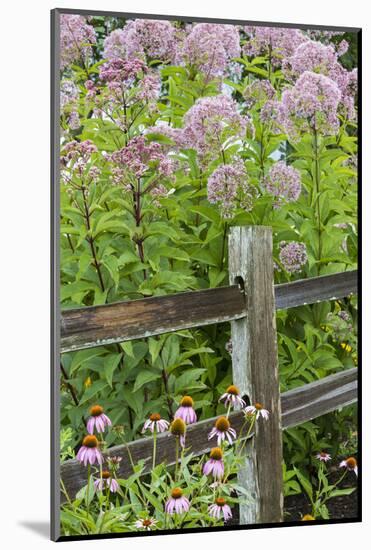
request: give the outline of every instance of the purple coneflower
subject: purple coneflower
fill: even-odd
[[[215,518],[219,520],[222,513],[225,521],[226,521],[231,518],[232,518],[232,514],[230,506],[227,504],[225,499],[221,497],[219,497],[215,499],[215,503],[211,505],[208,509],[210,516]]]
[[[107,470],[103,470],[100,478],[93,482],[96,489],[102,491],[106,488],[109,487],[109,489],[112,493],[116,493],[119,489],[119,485],[116,479],[115,479],[111,476],[111,472]]]
[[[357,461],[354,457],[350,457],[345,460],[344,460],[340,463],[339,467],[344,467],[348,469],[350,471],[354,471],[354,472],[358,477],[358,468]]]
[[[169,429],[171,434],[178,438],[180,443],[181,447],[185,448],[185,441],[186,425],[183,419],[181,418],[175,418],[171,424]]]
[[[102,455],[99,449],[99,444],[98,440],[95,435],[88,435],[84,437],[82,445],[77,454],[76,458],[82,463],[86,466],[88,462],[92,465],[97,462],[102,465],[103,459]]]
[[[316,458],[321,461],[326,462],[330,460],[331,460],[331,456],[328,453],[324,452],[320,451],[322,452],[317,453]]]
[[[231,445],[236,437],[236,432],[231,426],[229,420],[225,416],[221,416],[216,420],[215,425],[209,434],[208,437],[209,440],[216,436],[217,436],[217,443],[219,447],[223,441],[227,440]]]
[[[111,421],[108,416],[104,414],[103,409],[100,405],[95,405],[91,407],[90,412],[91,415],[87,423],[87,430],[89,434],[93,434],[95,428],[98,433],[104,432],[106,426],[110,426],[112,425]]]
[[[137,529],[141,529],[149,531],[157,524],[157,520],[153,518],[149,518],[143,519],[141,518],[136,521],[135,521],[134,525]]]
[[[181,418],[187,424],[191,424],[197,422],[197,416],[195,411],[193,407],[194,403],[192,397],[188,396],[184,396],[180,402],[180,407],[176,411],[174,417],[177,418]]]
[[[204,475],[212,474],[214,477],[219,479],[223,477],[224,473],[223,453],[221,447],[216,447],[211,449],[210,456],[209,460],[204,464],[203,471]]]
[[[165,512],[169,514],[187,512],[190,507],[190,503],[188,499],[183,495],[182,489],[178,488],[173,488],[170,494],[171,495],[165,505]]]
[[[166,420],[161,418],[160,414],[156,413],[154,413],[150,415],[149,419],[146,420],[143,427],[142,433],[148,429],[153,433],[155,430],[157,433],[161,433],[167,430],[169,426],[169,422]]]
[[[260,415],[263,419],[268,420],[269,416],[269,412],[268,410],[263,408],[263,407],[264,406],[259,403],[255,403],[255,405],[252,405],[248,406],[244,409],[245,415],[249,416],[254,415],[255,415],[257,420],[258,419]]]
[[[244,400],[240,397],[240,393],[238,388],[234,385],[230,385],[227,389],[225,393],[223,394],[219,400],[219,401],[223,401],[226,406],[232,405],[234,407],[237,405],[241,407],[245,407],[246,404]]]

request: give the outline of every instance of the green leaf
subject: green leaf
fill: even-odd
[[[300,483],[309,497],[312,502],[313,496],[313,489],[311,483],[302,472],[294,466],[293,467],[294,470]]]
[[[98,380],[93,382],[93,383],[90,387],[86,389],[80,401],[80,405],[84,404],[85,403],[94,397],[99,393],[104,392],[102,391],[108,387],[107,381],[103,380]]]
[[[92,349],[88,349],[79,351],[74,353],[72,361],[70,367],[70,376],[78,370],[83,364],[85,369],[89,366],[84,365],[94,358],[102,355],[105,351],[104,349],[94,348]]]
[[[139,373],[137,377],[134,385],[133,392],[135,392],[139,390],[142,386],[148,383],[158,379],[161,378],[161,374],[159,372],[155,372],[147,370],[144,370]]]
[[[112,386],[112,380],[114,372],[117,367],[118,366],[123,355],[122,353],[115,353],[117,354],[112,354],[104,358],[104,371],[105,377],[111,388]]]

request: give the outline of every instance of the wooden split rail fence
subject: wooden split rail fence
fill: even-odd
[[[282,443],[281,430],[297,425],[355,402],[357,398],[357,368],[352,368],[280,394],[279,385],[275,310],[342,298],[357,292],[357,270],[276,285],[273,281],[272,235],[270,227],[256,226],[251,227],[232,227],[229,238],[229,276],[230,286],[104,305],[62,311],[60,348],[62,353],[162,334],[175,331],[229,321],[231,325],[233,381],[252,403],[260,401],[271,413],[269,422],[258,423],[245,448],[244,464],[239,473],[239,481],[252,495],[252,503],[240,506],[240,524],[281,522],[283,515]],[[134,460],[150,459],[152,451],[152,438],[143,438],[130,443],[110,448],[106,453],[123,457],[119,474],[123,477],[130,475],[128,447]],[[207,436],[216,419],[210,418],[189,426],[187,430],[187,445],[196,456],[211,450]],[[61,476],[67,491],[72,498],[86,482],[86,469],[76,460],[70,460],[61,465]],[[158,461],[166,461],[170,466],[175,460],[174,451],[166,433],[158,436],[157,451]],[[231,415],[231,425],[238,430],[242,428],[243,415],[234,411]]]

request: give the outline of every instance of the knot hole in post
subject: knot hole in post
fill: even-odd
[[[243,278],[241,277],[243,276],[236,276],[234,279],[234,283],[239,286],[239,289],[241,293],[245,294],[245,283]]]

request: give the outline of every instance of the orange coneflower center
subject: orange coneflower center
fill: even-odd
[[[171,492],[171,497],[175,499],[177,499],[181,498],[183,493],[182,489],[178,488],[173,488]]]
[[[353,457],[349,457],[346,461],[347,466],[352,469],[354,469],[357,465],[357,460]]]
[[[235,395],[239,395],[239,389],[234,385],[230,385],[227,389],[226,391],[228,394]]]
[[[228,431],[228,430],[230,427],[230,423],[228,419],[226,417],[222,416],[223,417],[219,417],[216,421],[215,426],[219,431],[224,432]]]
[[[263,409],[263,405],[259,403],[255,403],[255,409],[257,410],[261,410]]]
[[[111,475],[109,471],[107,470],[103,470],[102,473],[102,479],[107,479],[111,477]]]
[[[99,405],[95,405],[91,407],[90,412],[93,417],[98,416],[102,414],[103,412],[103,407],[102,407]]]
[[[98,447],[98,439],[93,435],[88,435],[84,437],[82,445],[86,447],[93,448]]]
[[[194,403],[193,398],[189,396],[185,396],[181,399],[180,403],[182,407],[193,407]]]
[[[170,428],[170,432],[174,435],[177,436],[181,436],[185,434],[186,429],[186,425],[184,421],[180,418],[176,418],[171,424]]]
[[[219,506],[221,507],[225,505],[226,504],[226,500],[224,498],[220,497],[219,497],[215,499],[215,503]]]
[[[160,414],[156,413],[154,413],[149,416],[151,417],[149,417],[152,422],[159,421],[161,418]]]
[[[148,527],[152,525],[152,520],[150,519],[144,519],[143,521],[142,519],[142,524],[144,527]]]
[[[307,514],[302,517],[302,521],[312,521],[316,519],[312,516],[313,515],[308,514]]]
[[[210,454],[210,458],[214,460],[221,460],[223,455],[222,451],[220,447],[214,447],[216,448],[212,448]]]

